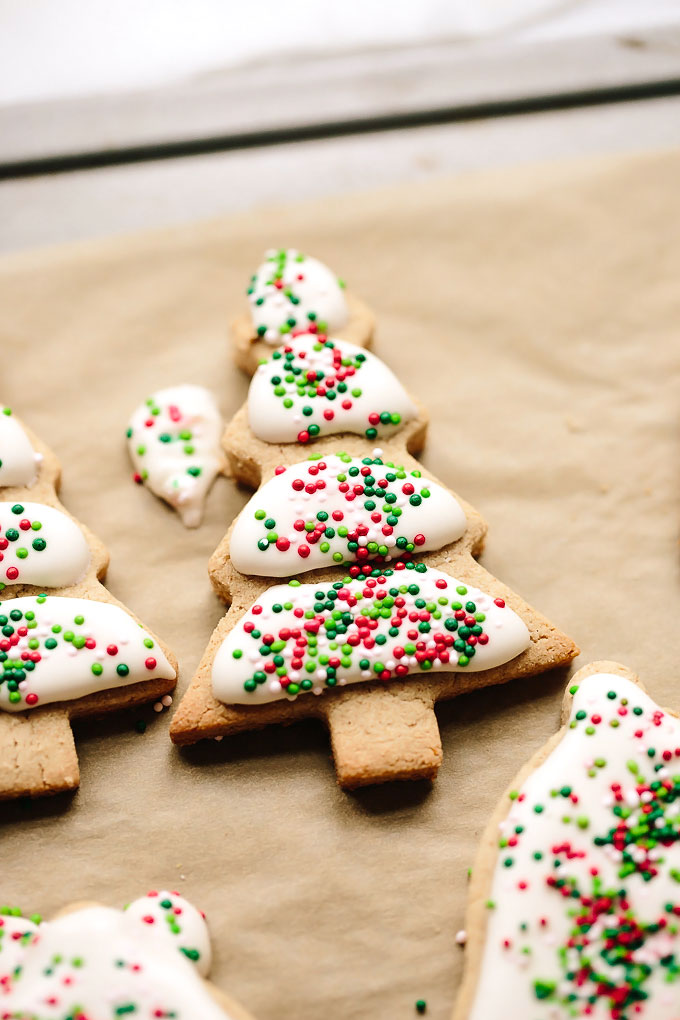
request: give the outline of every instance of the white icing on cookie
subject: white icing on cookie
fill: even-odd
[[[3,987],[0,981],[0,1015],[31,1020],[65,1020],[72,1017],[82,1017],[88,1020],[116,1020],[129,1017],[133,1020],[152,1020],[171,1017],[177,1020],[228,1020],[227,1014],[216,1004],[194,966],[160,930],[140,924],[135,915],[106,907],[87,907],[40,925],[37,937],[24,947],[21,971]]]
[[[222,420],[213,395],[203,387],[186,384],[157,391],[133,412],[127,432],[129,451],[136,470],[133,480],[148,486],[150,490],[174,507],[187,527],[196,527],[200,524],[208,491],[221,468],[220,440],[222,429]]]
[[[478,671],[490,669],[514,658],[530,645],[530,635],[522,619],[503,602],[436,569],[400,563],[372,577],[302,584],[297,580],[267,589],[231,630],[217,650],[211,673],[214,697],[226,704],[260,704],[312,691],[319,694],[339,686],[373,680],[388,680],[440,671]]]
[[[9,914],[1,914],[0,919],[0,1004],[3,1004],[3,994],[7,989],[14,977],[16,970],[22,965],[27,944],[32,940],[38,929],[37,925],[32,921],[23,917]]]
[[[251,381],[248,398],[249,425],[257,437],[269,443],[307,442],[315,437],[343,432],[357,433],[371,440],[393,434],[407,421],[417,416],[417,409],[392,371],[376,356],[351,343],[306,333],[294,337],[268,360],[260,364]]]
[[[252,277],[247,291],[254,330],[254,336],[275,345],[280,343],[291,330],[308,328],[311,324],[326,332],[341,329],[349,320],[349,311],[341,283],[325,264],[294,249],[272,249],[266,253],[266,260]]]
[[[379,457],[353,458],[345,454],[317,458],[277,469],[277,473],[258,490],[237,518],[230,540],[230,556],[235,567],[242,573],[278,577],[350,561],[380,558],[385,561],[441,547],[459,538],[465,532],[466,518],[463,509],[451,493],[423,476],[421,472],[386,463]]]
[[[28,437],[21,426],[12,415],[10,408],[0,406],[0,487],[19,486],[29,486],[34,482],[37,472],[37,468],[42,456],[35,452]]]
[[[84,535],[75,522],[58,509],[46,505],[29,502],[18,503],[0,502],[0,591],[12,584],[29,584],[47,588],[63,587],[80,581],[86,572],[90,561],[90,551]]]
[[[157,933],[166,938],[194,963],[199,973],[206,978],[209,972],[212,958],[209,934],[203,913],[177,893],[165,891],[151,892],[129,904],[126,910],[129,917],[136,918],[142,925],[153,927]]]
[[[583,680],[573,700],[568,730],[548,757],[513,794],[510,809],[499,829],[499,855],[493,876],[485,947],[469,1020],[566,1020],[571,1017],[629,1020],[674,1020],[680,1015],[680,721],[664,712],[632,682],[614,674],[595,674]]]
[[[39,594],[0,602],[0,710],[18,711],[62,700],[72,700],[98,691],[112,689],[155,678],[174,678],[176,674],[160,647],[130,615],[116,605],[91,600]]]

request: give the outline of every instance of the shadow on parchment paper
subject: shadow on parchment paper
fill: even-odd
[[[281,759],[282,763],[291,757],[299,757],[307,753],[317,754],[327,762],[328,782],[334,784],[335,778],[327,730],[320,721],[311,719],[297,722],[288,726],[273,726],[263,730],[236,734],[219,742],[206,740],[191,746],[170,750],[189,766],[197,766],[206,771],[221,770],[228,782],[229,766],[248,761]],[[471,729],[492,724],[496,718],[508,714],[521,714],[527,706],[548,699],[555,701],[555,731],[558,727],[561,697],[566,685],[570,669],[564,668],[534,677],[491,688],[439,703],[435,708],[444,744],[448,743],[458,728]],[[432,791],[433,783],[427,779],[408,782],[395,782],[360,788],[346,794],[354,808],[364,815],[378,817],[417,807],[425,801]],[[20,822],[45,820],[66,813],[73,807],[78,791],[45,798],[24,798],[0,806],[0,828]],[[157,719],[159,726],[168,715],[156,716],[153,712],[136,709],[99,719],[73,723],[78,745],[96,737],[117,738],[129,733],[141,719],[150,727]],[[522,753],[522,761],[535,750],[528,742]],[[455,745],[446,751],[447,757],[455,754]]]
[[[82,750],[89,740],[100,738],[120,738],[131,735],[140,721],[144,723],[144,729],[139,731],[139,739],[143,739],[143,734],[153,726],[156,722],[160,725],[169,718],[168,713],[156,714],[150,704],[116,712],[98,719],[73,720],[72,725],[77,750]],[[51,796],[32,798],[28,796],[0,803],[0,833],[4,826],[9,826],[17,823],[36,822],[67,814],[69,810],[75,807],[80,788]],[[89,781],[81,776],[81,783]]]
[[[573,667],[565,666],[528,678],[513,680],[505,684],[478,690],[457,698],[437,703],[436,712],[442,738],[446,738],[449,728],[463,725],[467,727],[494,722],[497,717],[512,713],[521,714],[527,705],[537,705],[544,701],[555,703],[556,730],[559,722],[562,697]]]
[[[482,690],[436,704],[435,709],[443,744],[454,743],[453,747],[445,747],[445,754],[448,759],[455,756],[456,729],[471,729],[490,726],[498,716],[510,713],[521,715],[527,704],[536,704],[547,698],[555,703],[555,732],[558,728],[562,695],[567,683],[570,667],[565,667],[541,675]],[[396,782],[361,788],[348,794],[359,808],[368,815],[378,816],[411,807],[416,807],[428,797],[437,781],[418,780],[410,782]],[[522,759],[510,769],[512,773],[529,757],[534,749],[527,743],[521,753]],[[539,735],[536,742],[536,748],[543,742]]]
[[[320,752],[328,761],[331,781],[333,776],[327,730],[319,720],[309,719],[298,721],[289,725],[274,725],[264,729],[244,732],[225,737],[222,741],[204,740],[192,745],[174,748],[175,753],[187,763],[209,769],[212,765],[224,768],[229,765],[238,762],[278,758],[285,760],[289,756],[299,756],[307,752]]]

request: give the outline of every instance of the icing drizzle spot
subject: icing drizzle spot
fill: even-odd
[[[286,346],[272,353],[271,359],[261,362],[250,384],[248,403],[249,423],[255,435],[268,442],[297,442],[305,444],[320,436],[344,431],[358,433],[371,440],[394,433],[407,421],[416,416],[416,409],[400,382],[387,366],[374,355],[350,343],[307,332],[293,337]]]
[[[425,564],[399,561],[390,569],[354,566],[343,580],[302,585],[298,580],[269,588],[233,628],[219,648],[213,664],[212,677],[214,697],[225,703],[255,704],[311,692],[318,694],[345,684],[373,680],[385,681],[431,671],[482,671],[510,660],[530,645],[530,635],[523,621],[500,599],[491,596]]]
[[[42,457],[34,451],[26,433],[13,416],[10,408],[0,405],[0,487],[21,486],[29,486],[35,481],[38,465]]]
[[[127,613],[116,605],[90,600],[40,594],[0,602],[0,710],[18,711],[61,700],[69,700],[99,691],[127,685],[154,678],[174,678],[175,672],[161,649],[144,629]]]
[[[12,584],[31,584],[49,587],[60,587],[75,583],[84,576],[90,561],[90,552],[86,539],[79,527],[64,512],[43,504],[0,502],[0,591]]]
[[[289,576],[301,568],[307,570],[357,561],[407,559],[426,550],[439,548],[461,537],[466,527],[465,514],[455,498],[439,485],[424,478],[420,469],[411,471],[375,456],[360,459],[341,453],[276,469],[276,474],[258,490],[238,517],[230,541],[231,559],[237,569],[244,573],[266,576]]]
[[[318,260],[305,255],[294,249],[279,249],[266,252],[266,260],[251,278],[247,291],[256,337],[276,345],[290,333],[302,329],[324,332],[342,328],[349,318],[349,312],[343,291],[344,283],[334,277],[330,269]]]
[[[132,416],[126,433],[130,455],[135,467],[133,478],[138,484],[144,484],[177,510],[186,527],[195,527],[200,524],[207,494],[221,466],[220,444],[222,421],[213,396],[203,387],[187,384],[158,391],[137,408]]]

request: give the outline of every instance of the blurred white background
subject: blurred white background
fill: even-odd
[[[349,52],[459,39],[463,41],[505,32],[514,43],[579,35],[632,32],[644,27],[680,23],[679,0],[392,0],[343,0],[342,4],[321,0],[260,0],[257,4],[227,0],[0,0],[0,102],[6,104],[145,88],[249,62],[288,56],[295,61],[326,52]]]

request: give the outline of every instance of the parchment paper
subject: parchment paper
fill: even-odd
[[[64,466],[63,502],[104,540],[112,553],[109,588],[177,651],[183,691],[222,610],[207,581],[206,560],[247,496],[224,478],[214,487],[204,527],[195,532],[131,480],[123,433],[131,409],[157,387],[188,381],[214,387],[227,417],[245,398],[247,382],[232,366],[224,326],[242,305],[245,282],[267,246],[293,244],[328,261],[378,313],[377,351],[431,408],[432,424],[425,462],[482,511],[491,524],[484,564],[578,640],[584,652],[575,665],[609,656],[637,670],[660,703],[680,707],[678,535],[679,505],[680,155],[668,154],[503,172],[252,214],[181,230],[16,257],[0,265],[0,395],[56,450]],[[416,998],[426,998],[431,1020],[449,1018],[463,957],[454,940],[466,907],[466,873],[488,814],[517,767],[556,730],[565,675],[550,674],[439,706],[445,758],[438,782],[343,794],[336,788],[325,733],[313,723],[207,744],[181,754],[168,742],[168,716],[146,711],[80,727],[77,736],[83,783],[77,796],[2,808],[0,898],[46,915],[71,900],[86,898],[119,905],[155,886],[177,888],[209,912],[216,954],[214,980],[262,1020],[411,1019]],[[143,736],[133,728],[141,714],[151,724]]]

